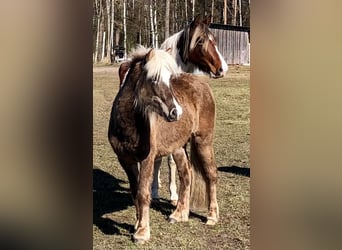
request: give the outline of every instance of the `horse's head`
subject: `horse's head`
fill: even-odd
[[[205,17],[203,20],[201,16],[197,16],[184,30],[183,34],[178,44],[178,48],[180,52],[181,57],[184,63],[188,61],[193,64],[197,66],[201,71],[208,73],[211,77],[216,78],[223,77],[226,71],[228,71],[228,66],[220,53],[217,48],[215,39],[213,34],[210,32],[209,27],[211,17]]]
[[[140,69],[141,71],[135,91],[135,98],[136,107],[144,110],[144,112],[154,111],[164,117],[169,121],[174,121],[179,120],[182,113],[182,109],[175,97],[170,81],[171,76],[180,72],[175,61],[170,54],[163,50],[151,49],[140,63]]]

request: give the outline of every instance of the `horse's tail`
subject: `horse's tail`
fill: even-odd
[[[201,157],[197,154],[199,154],[196,144],[192,137],[191,143],[190,141],[191,147],[191,156],[192,172],[191,170],[192,176],[191,184],[190,201],[190,208],[196,210],[207,210],[208,208],[209,203],[208,188],[208,184],[205,177],[206,177],[203,167],[203,163],[201,161]]]

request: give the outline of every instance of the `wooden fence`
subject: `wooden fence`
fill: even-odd
[[[228,64],[242,64],[246,65],[250,64],[250,38],[249,40],[250,29],[247,27],[243,27],[233,26],[218,24],[210,24],[209,29],[214,35],[216,39],[217,45],[219,50]]]

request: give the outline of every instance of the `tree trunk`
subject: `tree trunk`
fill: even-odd
[[[178,20],[177,15],[178,5],[178,1],[176,0],[175,4],[174,13],[174,20],[173,18],[174,22],[174,33],[177,32],[178,32]]]
[[[108,64],[110,62],[111,44],[111,17],[110,13],[111,9],[111,3],[110,5],[111,0],[106,0],[107,19],[107,36],[106,49],[106,53],[105,60]]]
[[[169,36],[169,32],[170,28],[169,24],[170,18],[170,0],[166,0],[165,16],[165,35],[164,40],[168,38]]]
[[[227,24],[227,0],[224,0],[223,16],[223,20],[225,25]]]
[[[193,2],[192,9],[192,20],[194,20],[195,16],[195,0],[191,1]]]
[[[187,12],[188,12],[187,4],[187,0],[185,0],[185,20],[188,21],[188,16]]]
[[[111,22],[110,39],[110,45],[111,49],[110,53],[112,53],[114,57],[114,49],[113,51],[114,45],[114,16],[115,14],[114,9],[115,11],[114,6],[114,0],[111,0]]]
[[[126,0],[124,0],[123,5],[123,21],[124,37],[124,59],[128,58],[127,57],[127,40],[126,25]]]
[[[242,26],[242,4],[241,0],[239,0],[239,16],[240,26]]]
[[[142,34],[141,36],[142,30],[142,26],[141,13],[141,9],[140,6],[138,10],[139,24],[139,29],[138,40],[138,44],[142,44]]]
[[[155,34],[155,48],[158,48],[159,46],[159,42],[158,39],[159,41],[158,37],[159,39],[158,31],[157,16],[157,13],[156,0],[154,0],[154,19],[153,17],[154,21],[153,22]]]
[[[144,34],[145,46],[149,46],[150,40],[150,27],[149,29],[147,14],[149,10],[148,6],[145,3],[144,8]]]
[[[94,63],[98,62],[98,54],[99,48],[100,32],[100,7],[99,5],[101,4],[97,4],[97,18],[96,35],[95,49],[94,58]]]
[[[213,19],[214,17],[214,4],[215,6],[214,0],[212,0],[211,9],[211,23],[215,22],[214,21]]]
[[[153,0],[150,0],[149,2],[149,6],[150,22],[150,26],[151,42],[151,46],[154,47],[155,47],[155,36],[154,38],[155,34],[154,31],[153,14]]]
[[[237,9],[237,0],[233,0],[233,12],[232,25],[235,26],[236,26]]]
[[[113,47],[118,46],[119,46],[120,36],[121,28],[117,28],[115,32],[115,46]]]
[[[105,49],[106,45],[105,47],[106,41],[106,31],[103,31],[103,35],[102,46],[101,61],[102,62],[104,61],[105,53]]]
[[[105,30],[104,25],[104,18],[103,7],[101,3],[100,8],[101,9],[100,16],[99,33],[99,38],[98,43],[99,41],[98,52],[98,57],[97,59],[100,63],[103,59],[103,53],[102,53],[104,49],[105,43],[103,37],[104,39],[104,34]]]

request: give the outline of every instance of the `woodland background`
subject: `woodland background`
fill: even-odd
[[[93,0],[93,63],[113,63],[113,56],[118,49],[123,50],[125,59],[127,54],[137,44],[141,44],[148,47],[159,47],[164,40],[171,35],[183,29],[186,24],[199,14],[212,16],[212,23],[217,23],[235,26],[244,26],[249,27],[250,17],[250,0],[164,0],[160,1],[154,0]]]

